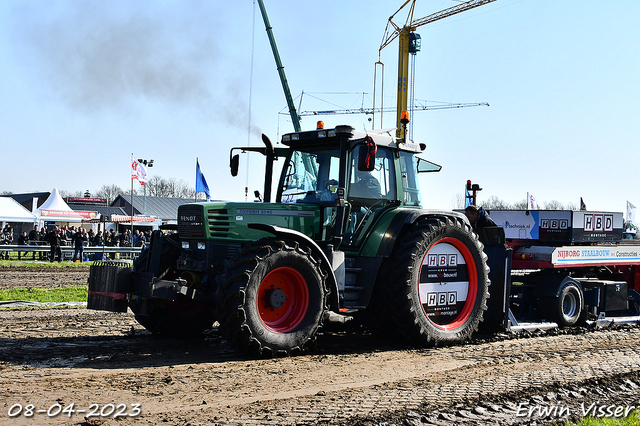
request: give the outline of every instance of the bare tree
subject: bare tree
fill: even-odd
[[[544,210],[564,210],[564,205],[560,202],[556,200],[552,200],[548,202],[544,202]]]
[[[520,210],[526,210],[527,208],[527,204],[528,204],[526,199],[523,199],[523,200],[516,202],[513,205],[513,209]]]
[[[64,198],[72,197],[76,197],[80,198],[83,197],[84,192],[82,191],[77,191],[71,192],[73,191],[60,190],[59,192],[61,197]]]
[[[195,195],[195,188],[185,182],[184,180],[180,180],[176,189],[176,197],[187,198],[193,198]]]
[[[165,192],[164,181],[159,175],[155,175],[149,179],[146,185],[147,195],[152,196],[162,196]]]
[[[120,194],[126,194],[119,186],[115,185],[104,185],[95,193],[97,198],[105,198],[110,201],[112,201]]]
[[[510,204],[503,200],[497,197],[492,195],[484,202],[482,206],[487,210],[507,210],[512,208]]]
[[[579,210],[579,208],[577,204],[573,202],[569,202],[566,207],[567,210],[571,210],[574,211]]]
[[[465,200],[463,196],[461,194],[457,193],[451,202],[451,206],[452,210],[464,208],[465,204]]]
[[[11,195],[14,194],[10,191],[2,191],[2,193],[0,195]]]
[[[191,198],[195,193],[195,189],[193,188],[183,180],[178,181],[174,178],[165,179],[159,176],[154,176],[147,182],[147,195],[151,196],[166,197]]]

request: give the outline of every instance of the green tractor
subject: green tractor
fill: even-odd
[[[399,139],[385,132],[360,132],[347,125],[334,128],[284,134],[281,145],[276,147],[263,135],[264,147],[233,148],[229,156],[232,176],[238,173],[239,155],[233,152],[258,152],[266,156],[264,203],[219,202],[186,204],[178,208],[177,232],[154,231],[151,242],[130,267],[110,261],[91,266],[88,308],[125,312],[130,307],[139,322],[151,332],[171,336],[197,335],[219,321],[219,331],[240,350],[258,356],[279,356],[308,351],[323,324],[361,314],[376,331],[402,337],[410,344],[421,346],[456,343],[468,339],[482,320],[489,292],[488,270],[483,247],[462,213],[422,209],[417,173],[439,171],[440,166],[416,157],[426,146]],[[275,203],[270,200],[273,165],[276,159],[284,159],[284,167],[278,183]]]

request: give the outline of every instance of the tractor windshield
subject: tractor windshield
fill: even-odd
[[[286,203],[308,203],[331,202],[335,201],[339,174],[339,150],[331,150],[311,152],[295,151],[291,155],[283,183],[281,202]]]

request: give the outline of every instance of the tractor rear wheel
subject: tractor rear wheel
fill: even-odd
[[[490,282],[483,247],[465,220],[445,217],[424,220],[411,227],[399,240],[392,256],[392,270],[397,272],[396,277],[391,283],[390,301],[391,307],[390,314],[402,336],[412,344],[422,346],[457,343],[466,340],[476,331],[486,309]]]
[[[310,249],[296,242],[265,239],[244,247],[239,256],[227,269],[225,275],[221,277],[216,296],[216,317],[220,323],[220,332],[242,351],[258,356],[285,356],[307,350],[315,340],[316,333],[322,326],[324,312],[327,308],[328,292],[326,285],[327,272],[323,271],[319,260],[313,256]]]

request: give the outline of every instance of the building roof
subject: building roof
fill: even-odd
[[[146,215],[156,217],[163,220],[170,220],[175,221],[177,218],[178,207],[181,205],[194,202],[194,199],[190,198],[158,197],[150,196],[146,196]],[[119,194],[110,206],[118,207],[122,207],[126,214],[130,214],[131,210],[131,195],[127,195]],[[145,196],[133,195],[133,206],[135,215],[145,215]]]
[[[96,212],[101,215],[107,216],[114,215],[126,215],[124,208],[120,207],[105,206],[97,205],[89,205],[71,204],[70,207],[72,207],[74,211],[91,211]]]
[[[36,198],[38,199],[37,203],[38,203],[37,207],[44,203],[51,193],[49,192],[36,192],[32,193],[12,194],[5,195],[1,195],[1,197],[9,197],[14,199],[24,207],[30,211],[31,211],[33,203],[33,199]]]
[[[0,222],[33,223],[37,221],[37,217],[16,201],[10,197],[5,197],[0,199]]]

